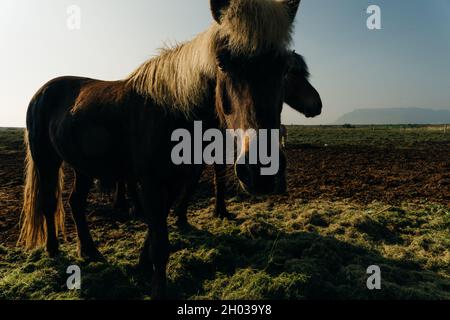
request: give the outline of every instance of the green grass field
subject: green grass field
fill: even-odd
[[[169,217],[170,227],[171,256],[168,267],[169,294],[171,298],[196,299],[450,299],[450,208],[448,200],[449,178],[447,170],[450,166],[445,154],[450,155],[450,133],[444,133],[443,127],[334,127],[289,127],[288,172],[291,193],[287,196],[253,198],[232,194],[227,202],[229,210],[237,215],[236,222],[212,218],[213,205],[208,184],[203,184],[189,211],[190,230],[178,230],[173,219]],[[20,180],[22,172],[21,130],[0,130],[0,153],[2,164],[0,195],[0,220],[3,241],[0,245],[0,299],[149,299],[150,287],[148,279],[135,268],[145,233],[142,222],[130,220],[126,213],[112,210],[107,199],[95,193],[90,197],[89,218],[94,237],[108,263],[89,263],[79,260],[76,255],[76,236],[69,220],[68,239],[62,244],[62,254],[56,259],[49,259],[42,249],[28,252],[14,246],[20,205],[20,183],[7,185],[12,176]],[[345,159],[360,156],[372,171],[370,153],[377,149],[414,155],[420,151],[423,155],[418,166],[428,165],[437,175],[430,181],[427,174],[405,179],[418,170],[414,166],[394,156],[383,162],[383,155],[376,162],[380,182],[355,184],[354,164]],[[67,266],[80,265],[82,273],[82,290],[71,291],[66,288]],[[371,264],[381,267],[382,290],[368,290],[366,283],[368,276],[366,270]],[[306,197],[301,186],[308,183],[302,173],[307,171],[327,176],[310,185],[321,192]],[[350,188],[351,180],[355,195],[334,191]],[[321,157],[330,153],[335,161],[321,162]],[[393,191],[393,201],[385,199],[384,194]],[[429,196],[441,192],[441,197]],[[397,180],[396,171],[402,174]]]
[[[437,126],[415,125],[387,125],[385,126],[380,125],[376,126],[327,126],[305,127],[292,126],[287,128],[290,134],[289,139],[290,144],[308,144],[336,146],[346,145],[365,146],[387,147],[391,146],[405,148],[419,146],[424,143],[431,142],[439,142],[444,143],[449,141],[450,124],[445,132],[445,125]]]

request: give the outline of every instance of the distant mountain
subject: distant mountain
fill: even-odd
[[[384,109],[358,109],[344,115],[337,120],[335,124],[372,124],[376,125],[381,124],[450,124],[450,110],[437,110],[418,108],[390,108]]]

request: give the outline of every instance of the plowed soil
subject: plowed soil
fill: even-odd
[[[289,190],[288,196],[274,197],[273,202],[308,201],[320,199],[333,201],[347,199],[364,204],[376,201],[394,205],[407,201],[423,201],[450,206],[450,141],[425,141],[414,143],[414,147],[404,148],[391,148],[359,145],[342,145],[328,146],[309,144],[290,144],[287,149],[288,165],[287,173]],[[3,139],[0,151],[0,243],[13,246],[18,236],[18,225],[22,199],[24,151],[21,130],[10,131],[8,139]],[[200,186],[200,194],[210,194],[209,190],[201,191],[208,188],[212,173],[208,171]],[[94,192],[90,198],[92,204],[105,202],[105,196]],[[67,194],[71,184],[69,170],[65,194]]]

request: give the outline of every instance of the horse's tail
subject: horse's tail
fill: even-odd
[[[25,246],[28,250],[41,246],[46,242],[48,234],[45,220],[54,215],[55,228],[56,236],[60,232],[64,233],[64,218],[65,216],[62,198],[63,172],[60,167],[61,161],[58,165],[54,165],[49,169],[47,163],[56,163],[50,159],[50,155],[46,156],[42,155],[39,159],[44,158],[44,165],[40,169],[36,164],[32,150],[37,149],[31,147],[29,130],[25,130],[25,142],[26,148],[25,171],[24,200],[20,221],[21,227],[18,244]],[[48,137],[45,137],[44,145],[38,146],[45,150],[50,144]],[[49,201],[55,204],[52,206],[48,205]]]

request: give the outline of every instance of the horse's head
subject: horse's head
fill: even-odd
[[[216,110],[225,128],[229,129],[254,130],[259,134],[262,128],[268,130],[266,136],[244,135],[235,167],[236,174],[242,185],[248,192],[260,194],[280,193],[285,191],[285,180],[284,173],[286,165],[286,158],[280,149],[278,132],[281,122],[281,114],[284,98],[284,86],[291,55],[287,48],[290,41],[292,25],[301,0],[211,0],[212,13],[219,26],[218,39],[215,48],[217,70],[216,74]],[[262,161],[260,148],[265,146],[269,150],[274,151],[270,156],[276,163],[276,170],[263,170],[268,165]],[[256,162],[251,161],[251,150],[259,149]]]
[[[315,117],[321,114],[322,108],[322,103],[321,98],[318,92],[309,82],[309,73],[308,68],[302,56],[292,52],[289,71],[286,76],[285,91],[285,102],[294,109],[305,115],[306,117],[311,118]]]

